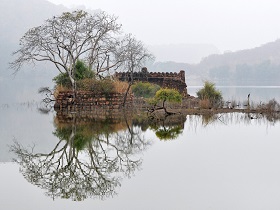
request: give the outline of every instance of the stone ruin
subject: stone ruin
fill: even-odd
[[[121,81],[127,81],[129,82],[133,80],[135,82],[141,81],[143,82],[147,82],[159,85],[160,87],[167,88],[175,89],[179,91],[184,97],[188,96],[187,91],[187,86],[185,80],[185,71],[181,70],[179,73],[173,72],[148,72],[147,68],[145,67],[139,72],[133,72],[133,74],[132,74],[128,72],[116,72],[115,77]]]
[[[100,108],[105,108],[111,110],[119,109],[122,105],[123,99],[123,94],[116,94],[118,93],[107,95],[101,94],[97,94],[91,91],[78,91],[74,93],[71,91],[61,91],[56,98],[56,102],[54,106],[55,110],[66,110],[70,111],[85,110],[94,110]],[[181,70],[179,73],[171,72],[148,72],[147,68],[142,68],[141,72],[135,72],[131,75],[130,73],[126,72],[116,72],[115,77],[121,81],[136,81],[148,82],[159,85],[160,87],[167,88],[175,89],[179,91],[184,97],[188,96],[186,87],[185,78],[185,71]],[[132,107],[133,105],[134,98],[132,94],[129,94],[127,98],[126,107]]]
[[[123,99],[124,95],[119,93],[107,94],[109,95],[103,94],[99,94],[95,93],[92,91],[76,91],[74,94],[73,91],[60,91],[57,97],[56,96],[56,101],[54,107],[56,111],[61,110],[75,111],[80,110],[84,110],[91,111],[100,108],[112,110],[113,109],[118,109],[122,107]],[[128,94],[127,99],[125,106],[128,107],[132,107],[133,103],[133,96],[130,94]]]

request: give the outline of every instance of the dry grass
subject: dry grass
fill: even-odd
[[[106,84],[106,82],[101,83],[95,80],[91,79],[84,79],[82,80],[77,82],[77,90],[81,90],[90,91],[93,89],[96,91],[98,91],[102,85]],[[127,82],[123,82],[118,80],[114,80],[114,81],[111,80],[112,87],[113,89],[112,91],[116,93],[124,94],[126,92],[129,85]],[[54,92],[54,97],[56,98],[61,91],[67,91],[72,90],[68,87],[66,87],[61,85],[57,85]],[[131,93],[131,90],[128,92]],[[108,82],[107,84],[109,84]]]
[[[125,93],[129,85],[127,82],[123,82],[118,80],[115,80],[114,83],[114,85],[116,93]]]
[[[211,108],[211,103],[209,99],[204,99],[199,102],[199,107],[203,109],[207,109]]]
[[[77,90],[83,90],[87,91],[91,90],[92,87],[95,81],[94,79],[90,78],[87,78],[77,81]]]
[[[59,92],[64,91],[69,91],[70,89],[61,85],[56,85],[54,92],[55,93],[53,93],[55,98],[57,98],[57,97],[59,93]]]
[[[265,106],[266,110],[269,112],[275,112],[280,111],[280,104],[274,99],[270,100]]]

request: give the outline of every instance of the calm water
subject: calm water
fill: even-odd
[[[250,116],[238,113],[222,114],[214,116],[187,116],[180,118],[152,121],[148,121],[144,119],[133,119],[129,116],[123,120],[108,119],[101,118],[97,119],[92,116],[86,116],[79,118],[73,115],[57,116],[55,112],[44,114],[38,113],[38,103],[18,104],[0,105],[0,163],[1,209],[9,210],[20,209],[24,210],[71,209],[178,209],[280,209],[280,122],[267,119],[259,115]],[[268,89],[254,90],[259,93]],[[12,162],[12,158],[16,159],[18,163]],[[251,89],[251,95],[255,94]],[[244,95],[249,91],[245,90]]]

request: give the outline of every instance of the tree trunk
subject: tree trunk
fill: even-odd
[[[131,86],[132,86],[132,82],[130,82],[128,87],[124,96],[124,101],[123,99],[122,107],[125,107],[126,99],[127,101],[127,96]]]
[[[73,100],[75,103],[76,93],[76,82],[74,78],[70,75],[69,74],[69,78],[71,82],[73,94]]]

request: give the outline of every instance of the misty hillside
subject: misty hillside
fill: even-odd
[[[1,32],[0,37],[13,42],[19,39],[23,34],[26,31],[30,28],[42,24],[43,20],[52,16],[53,15],[58,14],[65,10],[65,8],[61,6],[57,6],[45,0],[2,0],[0,10],[0,18]]]
[[[148,65],[149,71],[175,71],[186,70],[186,80],[188,85],[202,85],[205,80],[209,80],[219,85],[280,85],[280,40],[274,41],[255,48],[234,52],[229,52],[222,54],[216,54],[210,55],[205,58],[198,64],[189,64],[186,62],[158,62]]]
[[[8,63],[12,61],[12,52],[18,49],[19,40],[28,29],[42,24],[45,19],[61,13],[67,9],[63,7],[55,5],[45,0],[1,0],[0,15],[0,26],[1,30],[0,35],[0,60],[1,64],[0,69],[0,94],[1,98],[0,104],[17,101],[27,101],[37,97],[42,97],[37,94],[38,88],[42,86],[48,86],[52,83],[52,79],[56,73],[52,67],[49,67],[44,64],[36,66],[26,66],[14,76],[12,70],[8,68]]]
[[[57,6],[45,0],[2,0],[0,10],[0,25],[1,29],[0,36],[0,62],[5,64],[11,60],[11,53],[16,50],[18,46],[19,40],[29,28],[35,27],[42,24],[44,20],[48,18],[61,13],[67,9],[61,6]]]
[[[250,49],[234,52],[228,52],[220,55],[216,54],[211,55],[205,58],[200,62],[199,66],[204,66],[208,68],[209,69],[213,67],[221,66],[226,65],[231,66],[235,66],[239,64],[256,65],[268,60],[273,64],[280,64],[280,40],[276,40],[276,41],[268,43],[256,48]]]
[[[276,40],[276,41],[268,43],[256,48],[234,52],[231,52],[218,55],[211,55],[202,60],[199,64],[191,66],[189,71],[198,75],[201,80],[209,80],[213,81],[218,84],[225,85],[280,85],[280,40]]]

